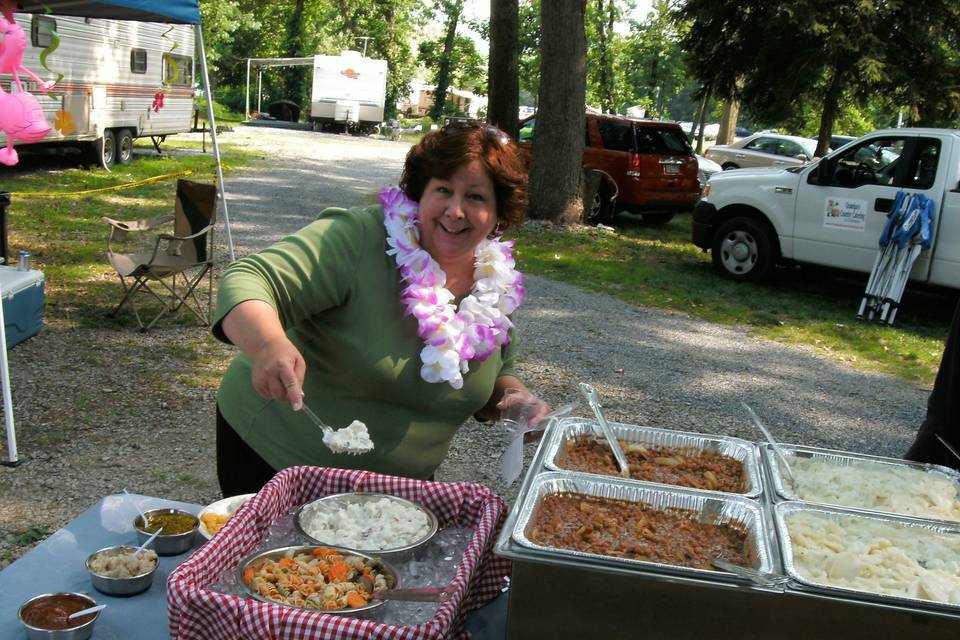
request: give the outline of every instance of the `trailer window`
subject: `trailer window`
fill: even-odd
[[[163,83],[178,86],[192,86],[193,81],[192,72],[192,59],[188,56],[166,53],[163,56]]]
[[[31,22],[31,37],[32,45],[36,47],[46,48],[52,44],[53,40],[53,35],[56,30],[56,21],[46,16],[33,16]]]
[[[130,68],[132,73],[143,74],[147,72],[147,53],[146,49],[134,48],[131,50],[130,63]]]

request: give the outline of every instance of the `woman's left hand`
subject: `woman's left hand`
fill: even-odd
[[[525,388],[509,387],[504,390],[503,398],[497,403],[496,408],[501,411],[501,416],[509,414],[516,423],[524,419],[529,426],[536,426],[539,421],[550,412],[550,407],[547,403]]]

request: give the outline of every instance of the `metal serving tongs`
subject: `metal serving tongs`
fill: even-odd
[[[796,480],[793,472],[781,447],[773,437],[769,430],[765,427],[751,407],[744,402],[740,403],[748,413],[753,423],[762,433],[775,452],[779,462],[783,467],[791,484],[791,488],[796,488]]]
[[[585,383],[580,383],[578,387],[590,406],[597,420],[601,430],[609,445],[612,451],[621,476],[626,478],[630,478],[628,463],[619,443],[601,410],[601,406],[597,392],[592,385]]]
[[[712,564],[716,567],[722,570],[746,579],[760,586],[771,587],[782,585],[790,580],[787,576],[761,571],[754,568],[741,566],[719,558],[712,560]]]

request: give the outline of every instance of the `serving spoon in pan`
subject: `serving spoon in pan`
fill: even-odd
[[[742,407],[746,410],[757,429],[760,430],[773,449],[789,480],[792,488],[796,488],[796,481],[795,476],[787,460],[786,455],[778,443],[773,437],[771,433],[763,424],[752,408],[744,402],[741,402]]]
[[[597,420],[604,438],[606,439],[612,451],[621,476],[626,478],[630,478],[628,463],[619,442],[602,412],[598,394],[596,390],[592,385],[585,383],[580,383],[578,387],[590,406]]]

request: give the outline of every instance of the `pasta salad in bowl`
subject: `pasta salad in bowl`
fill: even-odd
[[[309,545],[277,548],[256,554],[239,564],[240,578],[248,595],[258,600],[326,613],[349,615],[361,615],[384,604],[384,600],[375,600],[372,594],[399,586],[399,575],[394,568],[381,559],[334,547]]]

